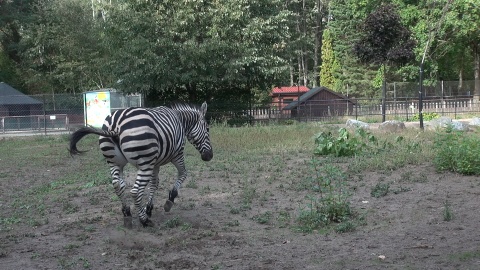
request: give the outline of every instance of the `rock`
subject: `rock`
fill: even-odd
[[[389,120],[391,121],[386,121],[380,124],[378,128],[381,130],[383,130],[389,132],[397,132],[401,130],[405,129],[405,125],[403,122],[395,120]]]
[[[436,119],[434,119],[425,123],[425,128],[428,129],[433,129],[444,128],[452,124],[452,119],[448,117],[443,117],[445,116],[441,117]]]
[[[348,119],[346,123],[347,128],[359,128],[368,129],[370,128],[368,124],[364,122],[357,120],[352,119]]]
[[[428,122],[425,125],[427,129],[434,129],[445,128],[449,126],[451,126],[453,130],[466,131],[470,130],[469,129],[468,124],[464,123],[460,121],[454,120],[448,117],[442,117],[435,119]]]
[[[455,130],[464,131],[468,131],[469,129],[469,125],[460,121],[452,121],[452,128]]]
[[[471,120],[469,123],[469,125],[474,126],[480,126],[480,118],[476,117],[472,119]]]

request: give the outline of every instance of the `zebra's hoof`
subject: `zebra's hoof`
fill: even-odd
[[[145,227],[154,227],[154,223],[149,219],[148,219],[143,222],[142,220],[141,222],[144,228]]]
[[[127,216],[125,217],[124,218],[124,224],[125,228],[130,229],[132,229],[132,216]]]
[[[168,200],[167,200],[164,206],[164,208],[165,212],[169,212],[173,206],[174,204],[172,201]]]
[[[147,205],[146,208],[146,213],[149,218],[152,216],[153,204],[151,205]]]

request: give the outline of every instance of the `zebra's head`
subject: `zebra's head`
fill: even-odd
[[[210,161],[213,157],[213,150],[210,142],[209,133],[209,127],[205,117],[207,110],[207,104],[205,101],[197,112],[198,117],[197,121],[194,121],[192,128],[188,130],[186,135],[188,140],[200,153],[203,161]]]

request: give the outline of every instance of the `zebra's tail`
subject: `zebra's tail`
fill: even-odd
[[[101,136],[110,137],[114,137],[118,136],[118,133],[114,131],[106,131],[89,126],[88,126],[80,128],[73,133],[71,134],[70,139],[69,151],[72,156],[74,155],[78,155],[83,153],[87,151],[81,151],[77,149],[77,145],[76,145],[81,139],[87,135],[92,134],[96,134]]]

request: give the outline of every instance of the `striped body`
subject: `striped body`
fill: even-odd
[[[130,192],[133,197],[138,212],[139,218],[143,225],[151,225],[149,220],[153,207],[153,196],[158,186],[158,174],[160,166],[170,163],[174,164],[178,171],[178,178],[169,194],[169,200],[172,204],[187,174],[184,163],[184,155],[185,137],[189,140],[201,154],[203,160],[208,161],[213,157],[213,153],[209,138],[208,126],[205,120],[206,102],[200,108],[186,104],[180,103],[167,107],[160,107],[148,109],[144,108],[129,108],[116,111],[111,115],[107,117],[101,130],[90,127],[83,128],[72,134],[70,145],[70,153],[75,154],[79,153],[75,145],[82,137],[92,133],[100,135],[99,142],[100,148],[110,167],[113,185],[122,202],[122,210],[125,217],[131,216],[129,204],[125,192],[125,183],[123,173],[124,167],[128,162],[137,168],[136,182]],[[149,192],[146,204],[144,204],[144,194],[147,189]],[[170,210],[166,203],[166,211]],[[149,188],[145,189],[149,183]]]

